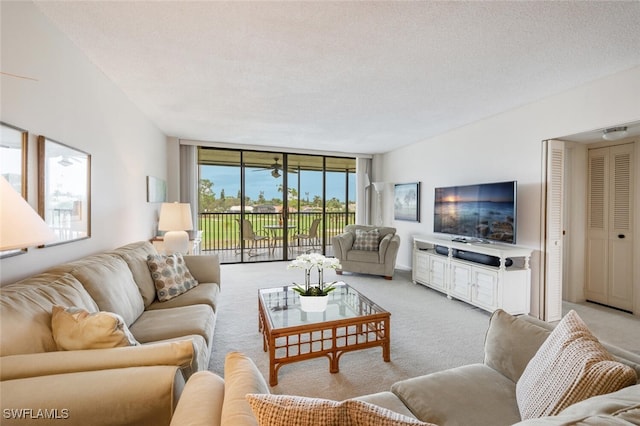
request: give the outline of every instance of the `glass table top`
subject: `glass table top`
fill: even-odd
[[[259,289],[259,297],[273,329],[277,329],[324,322],[334,321],[385,313],[384,309],[377,305],[344,282],[337,282],[335,290],[329,293],[327,309],[322,312],[305,312],[300,309],[300,303],[299,294],[292,290],[293,286],[285,286],[273,288]]]

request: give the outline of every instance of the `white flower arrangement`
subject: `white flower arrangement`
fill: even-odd
[[[319,269],[337,269],[341,268],[340,261],[336,258],[328,258],[321,254],[317,253],[309,253],[300,255],[287,266],[287,269],[300,269],[311,270],[315,268]]]
[[[317,253],[309,253],[300,255],[287,266],[287,269],[305,269],[305,283],[304,288],[296,283],[293,290],[304,296],[324,296],[335,289],[334,282],[325,287],[323,280],[323,269],[340,269],[341,267],[339,260],[335,258],[328,258],[321,254]],[[311,286],[310,281],[310,272],[314,269],[318,270],[319,281],[317,286]]]

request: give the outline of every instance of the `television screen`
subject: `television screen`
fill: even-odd
[[[495,241],[516,244],[516,201],[517,185],[515,180],[506,182],[488,183],[472,185],[435,188],[434,217],[434,232],[487,241]]]

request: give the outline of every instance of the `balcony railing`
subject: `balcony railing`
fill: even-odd
[[[210,213],[199,213],[199,228],[202,232],[201,251],[238,251],[241,247],[242,240],[240,222],[241,217],[240,213]],[[346,225],[355,223],[355,212],[328,212],[324,213],[312,212],[288,213],[288,234],[290,244],[292,235],[307,233],[313,220],[317,218],[321,220],[318,229],[318,235],[321,248],[323,244],[330,245],[332,237],[341,233]],[[245,213],[243,217],[251,222],[254,233],[270,237],[268,226],[281,225],[281,215],[277,213]],[[283,248],[284,242],[283,238],[269,239],[256,242],[256,248],[261,249]],[[314,245],[312,240],[300,240],[302,247]]]

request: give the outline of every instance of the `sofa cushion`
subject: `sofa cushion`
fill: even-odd
[[[51,271],[68,272],[78,279],[96,303],[99,310],[116,313],[123,317],[128,327],[144,312],[144,302],[127,263],[120,256],[105,253],[91,256],[72,262],[54,267]]]
[[[293,424],[306,425],[364,426],[369,425],[385,426],[408,425],[430,425],[414,418],[408,417],[363,401],[353,399],[340,402],[323,399],[284,395],[254,394],[248,394],[246,397],[250,404],[254,414],[261,426],[288,426]]]
[[[140,241],[120,247],[112,252],[120,257],[126,262],[130,269],[134,280],[138,287],[144,303],[144,306],[147,307],[156,300],[156,290],[147,262],[148,255],[153,254],[158,254],[154,246],[148,241]]]
[[[139,345],[128,329],[124,321],[119,315],[108,312],[98,312],[90,313],[84,309],[72,307],[67,308],[56,305],[52,311],[51,323],[53,337],[59,350],[79,350],[109,348]]]
[[[491,315],[490,322],[485,338],[485,356],[484,363],[510,379],[515,383],[521,376],[529,361],[549,335],[550,331],[511,315],[499,308]]]
[[[192,276],[185,264],[182,254],[176,253],[169,255],[148,255],[147,262],[156,288],[158,299],[161,302],[170,300],[180,295],[197,286],[198,282]]]
[[[187,292],[180,295],[180,297],[176,297],[166,301],[161,302],[157,300],[147,306],[147,310],[161,309],[193,305],[198,304],[209,305],[215,312],[217,303],[218,296],[220,292],[220,288],[218,284],[210,283],[199,283],[197,287],[191,289]]]
[[[390,388],[419,420],[443,425],[476,426],[490,426],[512,424],[521,420],[515,397],[515,384],[509,379],[484,364],[471,364],[397,382]]]
[[[593,396],[613,392],[630,385],[635,384],[637,379],[635,371],[630,367],[616,361],[591,333],[576,312],[572,310],[558,324],[530,361],[516,385],[516,397],[522,419],[527,419],[557,414],[568,406]]]
[[[606,425],[625,425],[640,424],[640,385],[634,385],[615,392],[590,398],[572,405],[561,411],[558,415],[526,420],[518,423],[514,426],[556,425],[561,426],[581,424],[597,426]]]
[[[409,417],[415,418],[412,412],[402,402],[396,395],[389,391],[375,393],[353,398],[354,399],[370,403]]]
[[[354,250],[373,251],[377,251],[379,246],[380,234],[378,228],[366,231],[361,229],[356,229],[356,234],[354,242],[352,248]]]
[[[238,352],[229,352],[225,358],[224,373],[225,386],[221,420],[221,425],[246,426],[252,426],[259,425],[245,396],[251,393],[256,393],[265,394],[269,393],[269,387],[264,378],[252,360],[243,354]]]
[[[98,307],[79,281],[70,274],[59,274],[43,273],[3,287],[0,293],[0,309],[2,316],[0,323],[0,356],[31,353],[56,351],[57,347],[52,335],[51,324],[51,313],[54,305],[78,306],[92,312],[98,311]]]
[[[182,337],[190,335],[199,335],[203,337],[210,348],[212,343],[216,318],[210,306],[206,305],[193,305],[191,306],[180,307],[158,310],[145,311],[138,319],[135,323],[130,326],[130,330],[137,340],[142,343],[146,343]]]

